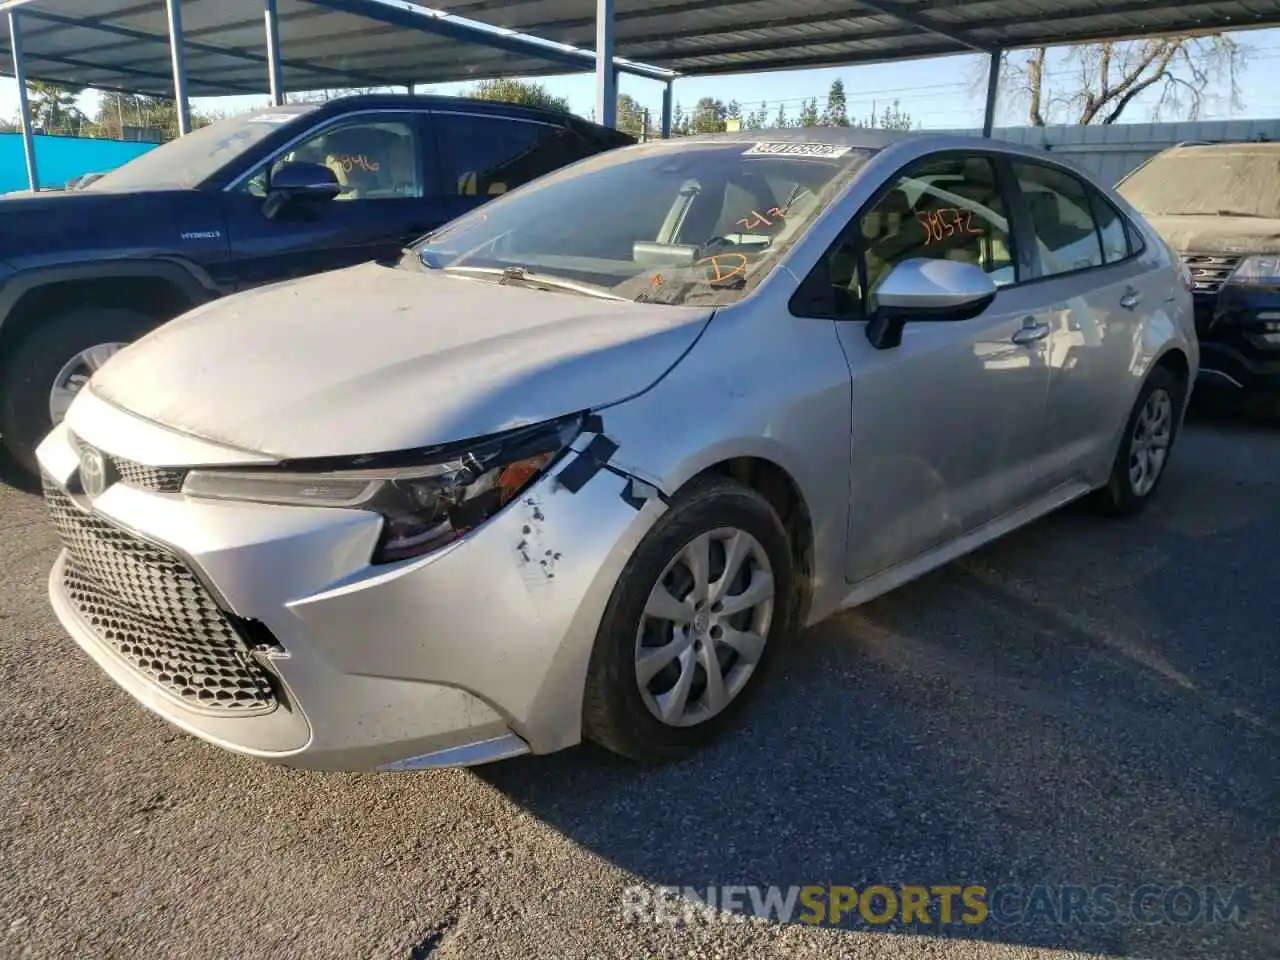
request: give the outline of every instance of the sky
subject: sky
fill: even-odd
[[[895,101],[923,128],[963,128],[981,126],[986,57],[978,55],[884,64],[678,79],[674,86],[676,101],[688,110],[703,96],[740,101],[745,113],[766,101],[771,117],[782,102],[794,118],[804,100],[817,97],[821,109],[832,81],[838,77],[844,82],[850,117],[864,116]],[[1246,49],[1245,67],[1240,76],[1240,109],[1233,109],[1221,83],[1210,89],[1201,119],[1271,118],[1280,114],[1280,28],[1230,34]],[[592,73],[538,79],[551,93],[567,98],[574,112],[590,117],[594,109],[595,87]],[[623,74],[619,92],[631,95],[657,119],[660,115],[662,83]],[[208,98],[194,101],[199,108],[232,113],[267,103],[265,94],[261,97]],[[16,82],[0,77],[0,117],[16,117],[18,106]],[[1068,80],[1073,70],[1064,50],[1052,50],[1048,71],[1050,84]],[[997,124],[1024,125],[1025,108],[1002,97]],[[1153,96],[1143,96],[1124,113],[1125,122],[1152,121]],[[419,92],[460,93],[466,84],[420,85]],[[94,94],[83,96],[81,107],[89,115],[94,114]],[[1015,51],[1009,56],[1020,59],[1026,54]]]

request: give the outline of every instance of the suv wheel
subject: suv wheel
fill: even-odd
[[[154,318],[128,309],[90,308],[64,313],[40,324],[21,341],[5,366],[0,382],[5,392],[0,397],[0,440],[22,468],[34,475],[39,471],[34,451],[46,434],[63,418],[72,400],[96,369],[120,349],[157,326]]]
[[[696,485],[680,496],[634,551],[616,585],[599,628],[588,671],[583,718],[585,736],[615,753],[646,763],[682,758],[707,742],[730,723],[757,686],[771,656],[794,626],[791,545],[782,523],[768,501],[753,490],[732,481],[717,479]]]

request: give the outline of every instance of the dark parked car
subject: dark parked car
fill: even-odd
[[[381,95],[271,108],[227,119],[170,142],[77,190],[7,198],[0,203],[0,439],[23,467],[35,470],[34,447],[63,414],[81,385],[111,354],[167,320],[213,298],[244,289],[390,256],[398,256],[403,246],[498,194],[580,159],[634,141],[626,135],[561,113],[477,100]]]
[[[1201,344],[1200,385],[1228,391],[1275,411],[1280,410],[1280,143],[1184,144],[1158,154],[1123,180],[1117,190],[1146,217],[1189,267],[1194,291],[1197,331]]]

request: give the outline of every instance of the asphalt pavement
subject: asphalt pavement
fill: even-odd
[[[588,747],[466,771],[355,776],[295,772],[227,755],[150,717],[95,669],[54,622],[44,594],[56,540],[36,494],[0,488],[0,957],[398,958],[661,957],[1055,958],[1083,956],[1266,958],[1280,957],[1280,426],[1197,421],[1185,431],[1158,501],[1137,521],[1105,521],[1073,506],[872,604],[828,621],[796,640],[738,731],[700,757],[668,768],[637,770]],[[1125,904],[1139,888],[1247,889],[1249,909],[1234,921],[1099,922],[1097,913],[976,924],[872,925],[857,917],[839,929],[747,916],[751,912],[629,917],[623,905],[664,886],[978,884],[1028,897],[1034,889],[1114,887]]]

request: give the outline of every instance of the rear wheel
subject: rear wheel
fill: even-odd
[[[787,533],[768,501],[753,490],[732,481],[717,479],[700,483],[681,495],[636,549],[616,585],[601,624],[591,658],[584,702],[584,732],[590,739],[623,756],[646,763],[682,758],[697,749],[730,725],[757,685],[777,646],[793,628],[792,559]]]
[[[51,428],[62,420],[73,399],[88,380],[112,355],[156,326],[154,318],[127,309],[89,308],[62,314],[39,324],[22,340],[7,363],[0,379],[4,392],[0,399],[0,440],[21,468],[33,475],[38,471],[34,450]]]
[[[1166,367],[1156,367],[1148,377],[1137,397],[1120,444],[1107,485],[1095,493],[1093,503],[1103,514],[1119,517],[1132,516],[1142,511],[1154,495],[1164,477],[1171,452],[1176,438],[1185,396],[1186,383]]]

